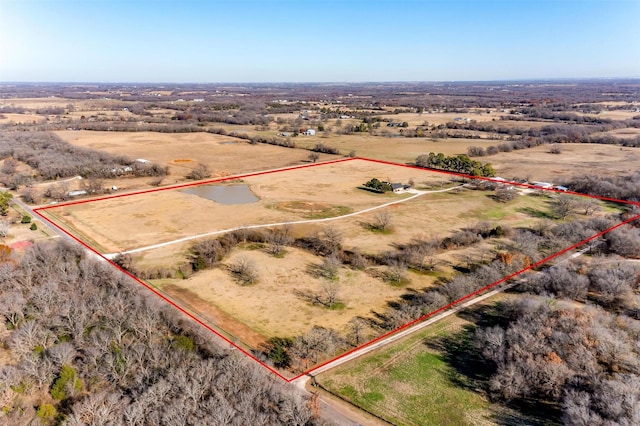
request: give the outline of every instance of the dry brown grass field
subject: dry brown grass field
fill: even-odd
[[[376,194],[357,189],[358,185],[374,177],[394,181],[415,180],[417,188],[447,188],[457,186],[447,175],[422,170],[357,160],[243,178],[241,183],[247,185],[261,200],[251,204],[224,205],[176,190],[170,190],[45,210],[46,214],[93,247],[101,251],[116,252],[174,240],[183,237],[242,226],[319,218],[355,211],[406,198],[408,194]],[[228,332],[240,341],[254,348],[267,337],[299,335],[318,325],[344,332],[350,319],[379,311],[410,288],[418,290],[431,286],[438,277],[452,275],[454,266],[472,259],[480,261],[494,242],[486,242],[479,246],[444,252],[437,256],[437,274],[407,273],[408,282],[396,286],[381,279],[389,267],[373,266],[362,272],[341,267],[338,278],[340,309],[330,309],[310,303],[299,295],[321,291],[324,281],[310,273],[323,259],[304,251],[289,247],[282,258],[270,256],[262,244],[246,244],[236,247],[219,268],[199,272],[187,279],[166,279],[152,281],[158,288],[212,324]],[[416,198],[383,208],[391,217],[391,232],[372,232],[368,225],[375,221],[375,211],[330,221],[293,225],[291,231],[294,236],[312,235],[331,226],[343,236],[343,248],[373,255],[387,251],[418,236],[443,238],[455,230],[483,221],[510,227],[531,225],[549,209],[549,198],[522,195],[508,205],[494,201],[489,192],[459,188],[448,192],[426,193]],[[188,259],[190,242],[182,242],[135,253],[136,264],[142,268],[176,268]],[[242,257],[256,264],[259,278],[256,284],[244,286],[237,283],[227,269]]]
[[[627,138],[629,139],[634,138],[640,135],[640,129],[636,128],[623,128],[621,129],[617,129],[613,130],[603,133],[604,134],[611,135],[620,138]]]
[[[6,118],[0,118],[0,123],[5,124],[25,124],[40,123],[46,120],[46,117],[36,114],[28,114],[6,113],[1,114]]]
[[[87,147],[115,154],[122,154],[135,159],[142,158],[169,166],[171,174],[166,181],[183,180],[199,163],[207,165],[214,176],[223,176],[264,169],[265,165],[275,168],[298,164],[307,159],[309,152],[262,144],[252,145],[243,140],[231,137],[205,133],[186,133],[174,134],[151,132],[108,132],[86,131],[59,131],[55,133],[68,142],[77,146]],[[320,161],[336,157],[322,154]]]
[[[405,182],[422,174],[426,180],[441,180],[443,175],[430,173],[418,170],[357,160],[346,162],[243,178],[242,180],[260,200],[250,204],[224,205],[177,190],[172,190],[106,200],[53,209],[46,212],[67,223],[77,232],[89,236],[98,249],[108,252],[123,251],[193,235],[245,226],[309,219],[309,212],[290,207],[292,202],[309,202],[318,203],[316,214],[331,214],[333,208],[345,212],[361,210],[391,201],[401,199],[407,195],[379,195],[356,188],[373,177],[385,180]]]
[[[640,151],[636,148],[631,148],[614,145],[580,144],[561,144],[561,154],[551,154],[549,145],[544,145],[533,148],[505,153],[500,153],[493,156],[483,157],[482,161],[491,162],[499,175],[506,178],[520,177],[525,178],[530,177],[532,181],[541,180],[554,182],[561,178],[567,178],[574,175],[587,174],[595,174],[605,176],[610,176],[632,172],[640,169]]]

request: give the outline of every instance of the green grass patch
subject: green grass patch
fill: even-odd
[[[601,203],[603,210],[607,213],[614,214],[618,214],[623,212],[629,209],[629,205],[624,205],[617,203],[606,201],[601,201]]]
[[[329,205],[321,203],[316,203],[301,201],[290,201],[269,205],[266,207],[278,210],[297,214],[307,219],[320,219],[343,216],[352,212],[351,208],[347,206],[333,205]]]
[[[319,212],[310,213],[304,216],[309,219],[319,219],[342,216],[348,214],[352,212],[352,208],[345,206],[333,206],[327,209]]]
[[[329,307],[326,309],[337,311],[343,310],[346,308],[346,304],[342,302],[337,302],[335,303],[334,303]]]
[[[425,339],[430,339],[451,333],[451,325],[460,324],[460,319],[455,317],[446,319],[407,339],[324,374],[317,376],[318,382],[326,388],[358,406],[385,419],[393,424],[414,425],[457,425],[474,424],[474,420],[484,414],[489,415],[489,403],[479,394],[455,384],[464,380],[455,369],[447,364],[442,354],[428,348],[425,344]]]
[[[387,227],[384,229],[380,229],[379,227],[369,224],[367,224],[367,229],[376,234],[387,235],[389,235],[393,233],[393,229],[391,227]]]

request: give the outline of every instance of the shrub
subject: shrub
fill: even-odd
[[[31,222],[31,217],[28,215],[23,215],[21,219],[21,223],[26,224]]]
[[[43,404],[38,407],[36,414],[45,424],[51,421],[56,417],[57,412],[56,408],[53,405],[49,404]]]
[[[263,351],[266,355],[268,359],[272,361],[277,368],[286,368],[290,366],[291,359],[288,350],[293,344],[293,339],[284,337],[271,337],[263,347]]]
[[[76,370],[72,367],[68,365],[63,365],[58,377],[53,384],[50,393],[53,398],[57,400],[63,400],[70,396],[67,394],[68,390],[72,390],[78,392],[82,389],[82,384],[80,380],[77,376]]]
[[[176,349],[179,349],[185,351],[193,351],[195,348],[195,344],[193,340],[187,336],[183,335],[179,335],[174,338],[174,339],[172,343],[172,347]]]
[[[562,152],[562,148],[559,144],[555,144],[553,145],[552,145],[549,151],[549,153],[556,154],[561,154]]]
[[[30,227],[30,230],[34,231],[38,229],[37,226],[37,224],[36,223],[32,223]]]
[[[486,155],[486,154],[485,150],[481,147],[475,146],[469,146],[467,150],[467,155],[470,157],[481,157]]]

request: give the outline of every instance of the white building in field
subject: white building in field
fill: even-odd
[[[303,132],[303,135],[310,136],[315,136],[316,134],[316,130],[312,129],[308,129]]]
[[[540,187],[546,189],[550,189],[554,187],[554,185],[553,183],[545,182],[532,182],[532,185]]]

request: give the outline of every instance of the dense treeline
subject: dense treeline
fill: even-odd
[[[542,145],[564,143],[587,143],[617,145],[632,147],[640,147],[640,137],[630,138],[620,138],[606,132],[617,129],[640,127],[640,120],[623,120],[602,124],[588,126],[573,124],[557,124],[549,125],[538,128],[518,128],[487,122],[475,123],[477,122],[465,123],[451,122],[437,127],[439,131],[433,134],[434,137],[442,137],[481,138],[476,132],[492,133],[508,140],[501,144],[489,146],[485,149],[479,148],[474,151],[472,156],[492,155],[501,152],[509,152],[515,150],[530,148]],[[457,130],[461,133],[452,133],[446,129]]]
[[[41,132],[30,132],[26,133],[14,132],[2,132],[0,136],[0,159],[13,159],[25,163],[37,171],[39,178],[46,180],[76,176],[114,177],[123,174],[132,174],[142,176],[163,176],[168,174],[168,167],[161,166],[153,163],[141,163],[133,161],[124,156],[113,155],[104,152],[86,148],[74,146],[62,140],[56,134]],[[12,175],[15,170],[7,170],[5,174]]]
[[[16,84],[0,86],[0,98],[39,98],[56,96],[71,99],[103,99],[106,92],[108,97],[122,101],[122,94],[126,94],[126,104],[145,102],[180,106],[193,104],[188,101],[196,97],[203,99],[203,104],[220,105],[233,105],[248,98],[261,99],[261,104],[286,111],[291,104],[298,110],[311,100],[340,100],[344,105],[388,106],[406,109],[434,108],[463,111],[468,108],[478,107],[485,108],[507,107],[512,108],[540,108],[547,110],[599,111],[603,106],[590,106],[595,102],[611,102],[617,104],[607,105],[608,109],[629,107],[625,104],[619,105],[620,100],[630,102],[637,100],[637,80],[631,79],[613,80],[589,80],[575,81],[571,85],[534,81],[513,83],[513,82],[434,83],[420,82],[326,84],[180,84],[170,85],[138,84],[134,85],[114,84],[85,85],[81,84]],[[163,92],[162,98],[157,96],[157,92]],[[276,101],[286,99],[286,103]],[[182,99],[187,102],[176,102]]]
[[[610,309],[615,309],[630,316],[640,318],[640,297],[636,296],[640,288],[640,268],[628,262],[607,258],[598,258],[588,265],[578,262],[554,266],[535,276],[522,285],[520,290],[583,302],[588,300]]]
[[[630,173],[632,174],[618,176],[582,175],[575,176],[569,179],[566,183],[576,192],[636,202],[640,201],[640,173]]]
[[[495,176],[495,171],[489,162],[484,164],[478,161],[470,159],[467,155],[463,154],[448,157],[441,153],[436,154],[432,152],[428,154],[423,154],[417,157],[415,162],[416,166],[448,171],[475,176],[480,176],[491,177]]]
[[[171,424],[304,425],[313,423],[306,400],[239,355],[214,345],[208,332],[199,329],[132,283],[129,279],[106,264],[85,255],[77,245],[63,243],[35,245],[20,261],[0,263],[0,328],[5,362],[0,367],[0,392],[3,408],[0,417],[4,424],[29,424],[39,418],[44,424],[120,424],[143,425]]]
[[[504,324],[477,328],[472,341],[476,352],[482,361],[474,367],[488,373],[488,380],[484,382],[488,393],[496,400],[532,403],[561,411],[564,423],[572,425],[640,425],[640,322],[623,315],[608,312],[596,306],[579,307],[569,303],[529,296],[513,302],[500,303],[496,314]]]

